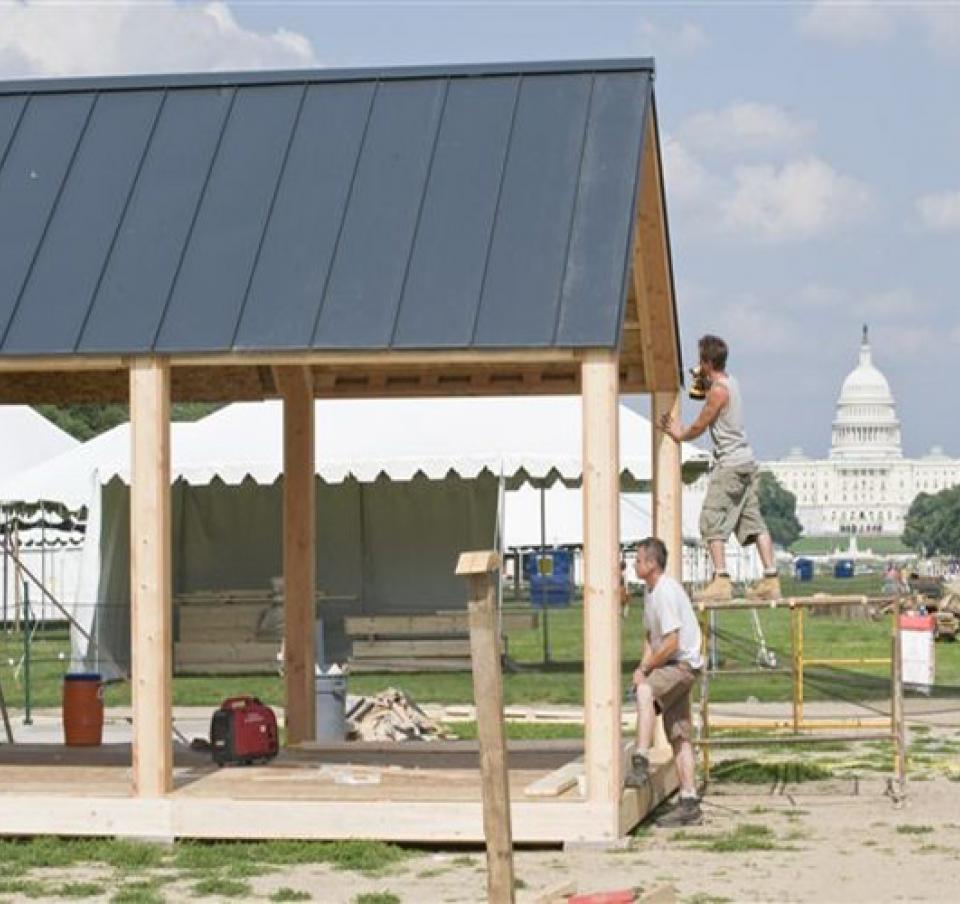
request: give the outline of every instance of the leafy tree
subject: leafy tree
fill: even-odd
[[[81,404],[77,405],[39,405],[35,408],[49,420],[78,440],[84,442],[128,420],[129,416],[128,406],[123,404]],[[174,421],[193,421],[205,416],[220,407],[216,404],[206,403],[180,403],[172,405],[171,416]]]
[[[916,497],[908,510],[903,538],[905,544],[928,555],[939,555],[960,556],[960,487],[954,487],[935,494],[921,493]]]
[[[798,539],[802,531],[802,527],[796,516],[796,497],[783,487],[770,472],[761,472],[759,484],[759,500],[760,508],[774,543],[787,548]]]

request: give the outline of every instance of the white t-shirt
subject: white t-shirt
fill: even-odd
[[[679,629],[678,648],[672,661],[685,661],[694,669],[700,669],[703,663],[701,653],[701,633],[689,599],[682,586],[675,579],[662,574],[653,590],[647,590],[644,611],[645,626],[650,638],[651,649],[656,650],[662,643],[664,637]]]

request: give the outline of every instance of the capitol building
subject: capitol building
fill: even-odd
[[[867,330],[865,326],[857,365],[843,381],[833,422],[831,448],[827,459],[810,459],[797,447],[783,459],[763,463],[760,467],[770,472],[796,497],[796,514],[807,536],[854,534],[899,536],[904,529],[906,515],[912,501],[921,492],[935,493],[960,483],[960,460],[949,458],[940,447],[935,447],[924,457],[912,460],[903,457],[900,425],[889,383],[873,363]]]

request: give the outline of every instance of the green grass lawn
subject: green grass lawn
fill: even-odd
[[[543,664],[543,640],[541,630],[512,632],[508,638],[510,659],[514,667],[504,675],[506,704],[580,704],[583,699],[583,605],[578,601],[569,608],[549,612],[551,662]],[[880,658],[890,655],[890,620],[852,621],[806,614],[805,619],[805,653],[807,657]],[[470,703],[473,699],[471,675],[465,673],[368,674],[352,676],[349,682],[350,693],[371,693],[393,684],[423,703]],[[253,676],[187,676],[174,678],[174,705],[215,705],[227,696],[243,693],[255,694],[271,705],[281,705],[284,687],[278,675]],[[33,707],[59,706],[61,677],[69,661],[67,631],[58,629],[39,632],[34,643],[31,693]],[[743,676],[721,675],[711,680],[711,699],[719,702],[737,700],[786,701],[790,699],[790,675],[755,671]],[[721,612],[718,617],[722,666],[729,669],[752,669],[756,650],[749,612]],[[22,654],[22,635],[0,631],[0,678],[9,706],[22,707],[24,696],[23,672],[14,677],[14,669]],[[785,595],[807,595],[815,592],[873,594],[880,592],[880,576],[868,575],[845,580],[825,578],[802,584],[786,578],[783,588]],[[635,600],[622,626],[622,670],[624,691],[642,649],[642,608]],[[759,615],[768,646],[776,651],[781,666],[790,663],[790,613],[763,609]],[[960,644],[937,644],[937,684],[960,686]],[[129,684],[120,682],[106,689],[105,700],[108,706],[129,704]],[[817,687],[815,681],[805,689],[806,700],[829,698],[840,686]],[[877,697],[884,692],[885,667],[856,670],[882,680],[870,693]],[[847,693],[868,693],[849,687]]]

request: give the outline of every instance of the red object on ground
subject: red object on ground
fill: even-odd
[[[279,748],[277,722],[273,710],[256,698],[247,696],[226,699],[214,714],[211,724],[211,743],[213,759],[220,766],[228,764],[248,764],[267,761],[278,754]]]
[[[102,682],[100,674],[68,674],[64,676],[62,696],[62,719],[66,746],[99,746],[102,742],[102,735],[104,719],[104,707],[102,695]]]
[[[586,894],[580,894],[572,896],[567,899],[568,904],[633,904],[636,899],[636,892],[632,889],[619,890]]]

